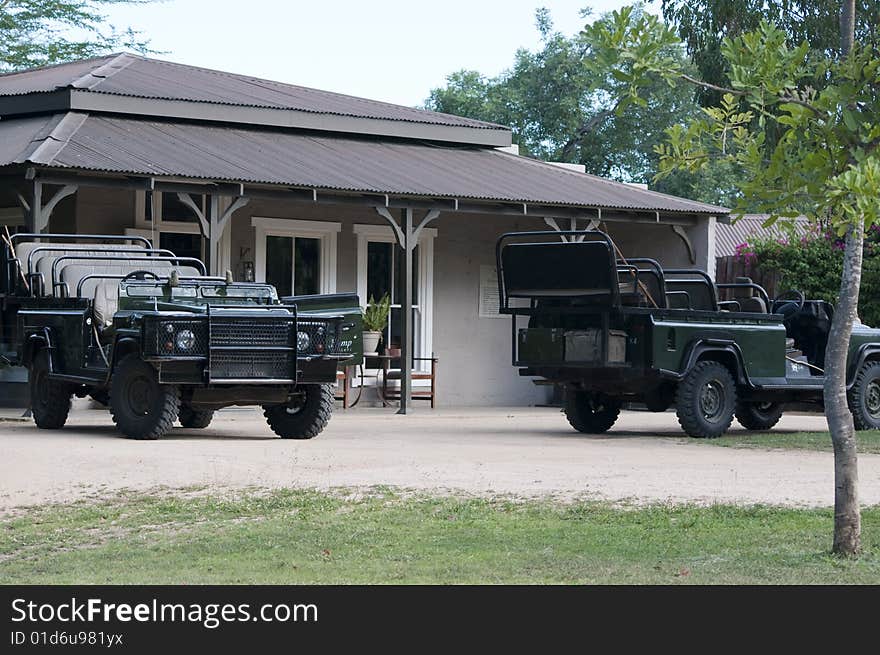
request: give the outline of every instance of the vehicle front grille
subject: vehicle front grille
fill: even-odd
[[[291,337],[291,331],[294,324],[294,318],[249,318],[235,317],[223,318],[211,317],[211,346],[239,346],[250,348],[265,346],[292,346]]]
[[[211,377],[217,379],[292,379],[294,375],[293,352],[263,351],[255,351],[215,351],[212,355],[212,363]]]

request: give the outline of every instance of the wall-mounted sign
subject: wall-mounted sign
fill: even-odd
[[[485,265],[480,265],[480,272],[479,301],[479,318],[503,318],[504,316],[499,313],[500,303],[497,272],[495,266]]]

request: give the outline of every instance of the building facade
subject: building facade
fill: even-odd
[[[362,303],[388,292],[392,299],[391,321],[383,340],[386,346],[405,346],[406,249],[412,250],[412,354],[438,357],[438,405],[527,405],[547,401],[547,391],[518,376],[510,364],[510,323],[496,312],[494,242],[506,231],[604,228],[626,256],[652,257],[668,266],[714,269],[714,223],[726,219],[727,210],[624,185],[511,153],[511,133],[502,126],[129,55],[117,55],[0,77],[0,221],[11,229],[52,233],[139,234],[180,255],[206,258],[215,274],[230,270],[235,278],[272,282],[282,295],[357,291]],[[367,359],[367,384],[375,383],[368,370],[379,365]]]

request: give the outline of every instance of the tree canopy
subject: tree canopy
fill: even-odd
[[[128,5],[148,4],[157,0],[0,0],[0,73],[90,57],[121,49],[149,53],[148,40],[131,28],[118,29],[105,24],[106,18],[101,9],[111,5]]]
[[[695,65],[702,80],[720,86],[730,85],[726,62],[722,51],[724,39],[759,29],[762,20],[771,22],[786,35],[787,44],[794,47],[806,41],[811,49],[826,56],[838,54],[840,46],[840,0],[662,0],[662,14],[667,23],[675,27]],[[874,43],[880,33],[880,0],[859,0],[856,14],[855,39],[863,43]],[[697,90],[698,99],[705,105],[719,104],[720,96],[717,91],[704,87]],[[823,80],[813,80],[818,86]]]
[[[659,158],[653,147],[662,141],[665,130],[672,125],[682,123],[696,108],[691,90],[658,79],[647,92],[651,99],[650,105],[628,98],[629,86],[609,71],[589,66],[593,45],[589,32],[568,36],[555,30],[549,12],[539,9],[536,18],[542,44],[537,51],[518,49],[512,66],[497,77],[489,78],[474,70],[463,70],[448,75],[446,87],[433,89],[425,104],[426,108],[510,126],[522,154],[545,160],[585,164],[587,172],[624,181],[651,182],[658,169]],[[683,172],[663,180],[658,188],[709,202],[732,203],[730,166],[720,166],[699,177]],[[663,53],[683,69],[688,67],[683,48],[671,44]],[[611,18],[604,15],[595,22],[605,25]]]

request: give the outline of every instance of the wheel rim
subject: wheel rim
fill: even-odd
[[[724,412],[726,396],[723,385],[717,380],[710,380],[702,388],[699,398],[699,408],[702,415],[707,421],[714,422],[718,421]]]
[[[773,407],[774,403],[770,402],[758,402],[754,404],[754,408],[756,412],[762,414],[768,414]]]
[[[143,416],[149,414],[150,410],[154,403],[154,390],[150,380],[146,377],[140,376],[132,380],[128,386],[126,397],[130,409],[134,415]]]
[[[306,400],[305,394],[298,394],[291,399],[285,409],[285,413],[288,415],[295,415],[301,413],[304,407]]]
[[[880,384],[878,381],[874,380],[867,385],[865,399],[866,409],[873,419],[880,418]]]
[[[606,398],[593,396],[587,400],[587,407],[590,413],[594,415],[600,414],[609,410]]]

